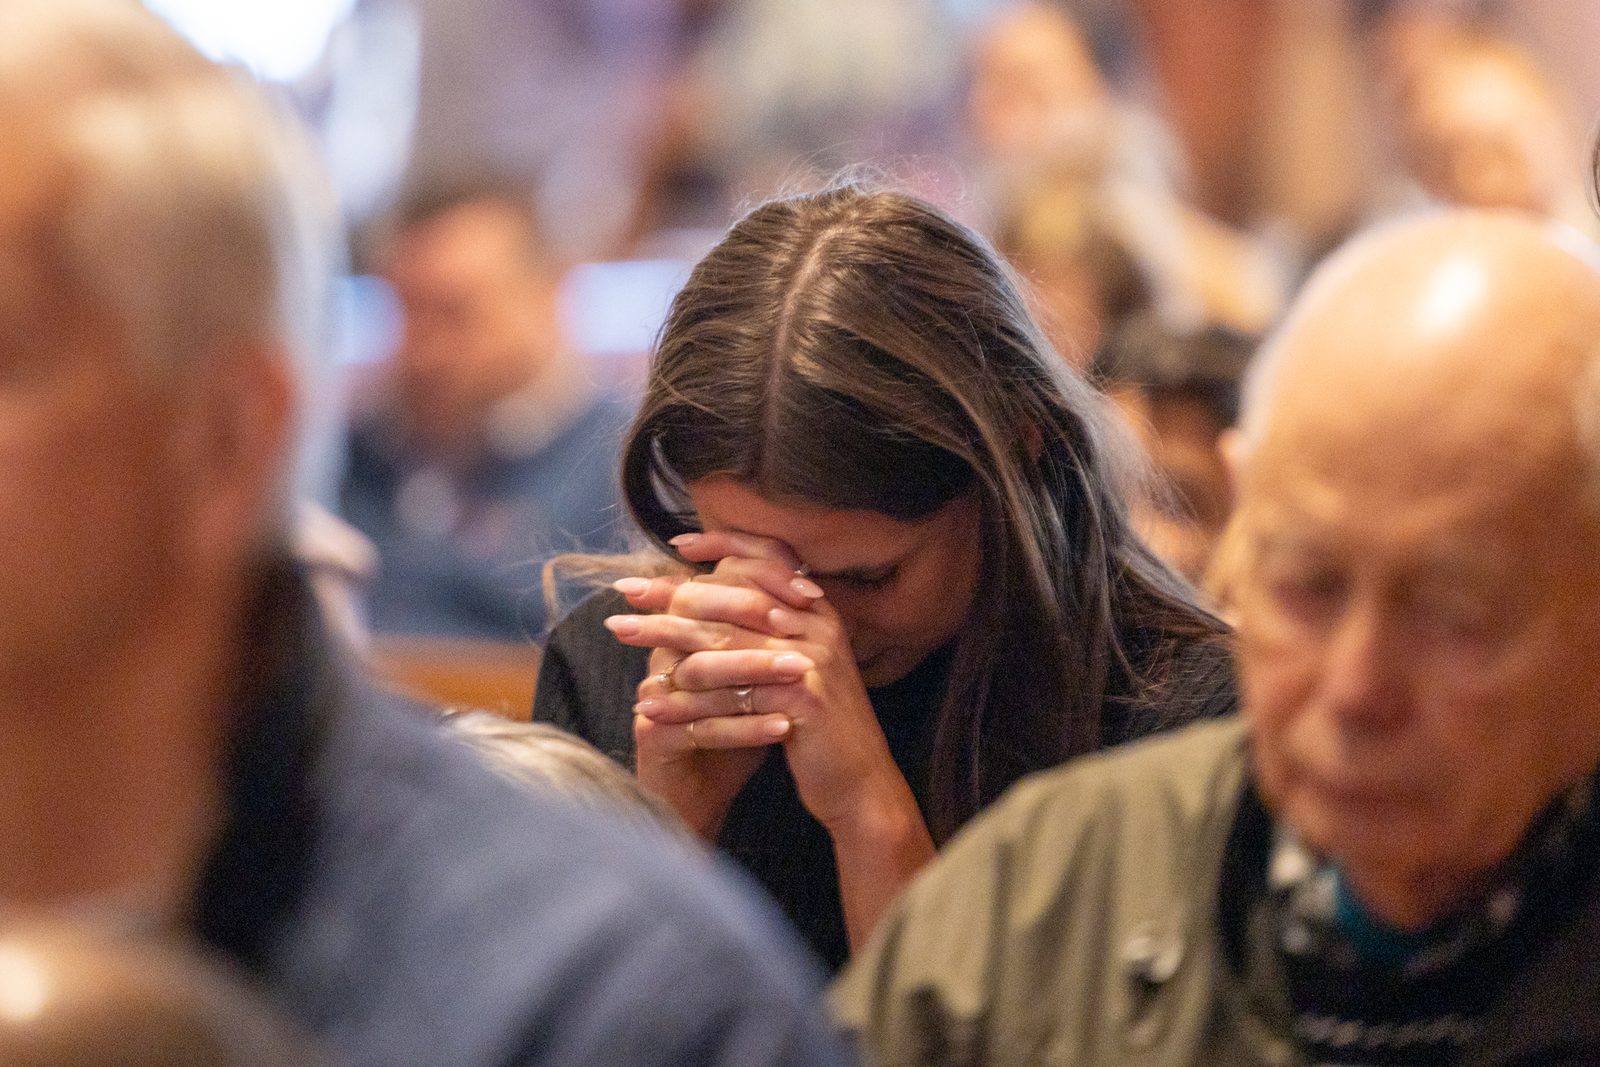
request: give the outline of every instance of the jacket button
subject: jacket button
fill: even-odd
[[[1146,928],[1137,932],[1123,944],[1122,955],[1129,976],[1142,985],[1152,987],[1164,984],[1174,977],[1182,961],[1184,950],[1183,942],[1177,935]]]
[[[1156,1043],[1164,1027],[1163,1013],[1156,1009],[1158,991],[1175,976],[1183,959],[1184,947],[1180,937],[1151,926],[1139,930],[1121,946],[1121,958],[1131,986],[1125,1039],[1132,1048],[1148,1048]]]

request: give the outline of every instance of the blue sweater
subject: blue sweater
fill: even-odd
[[[518,641],[543,638],[547,626],[541,580],[543,563],[563,551],[610,552],[624,548],[624,520],[620,501],[618,449],[632,412],[622,405],[602,397],[587,406],[533,452],[515,457],[486,459],[472,470],[435,483],[438,529],[419,525],[405,504],[421,465],[380,421],[353,430],[339,504],[341,515],[373,541],[381,561],[366,594],[369,622],[375,632]]]
[[[848,1060],[817,1005],[818,977],[768,911],[714,863],[648,828],[533,795],[496,777],[422,713],[365,689],[327,652],[299,578],[279,576],[265,600],[260,641],[272,664],[245,685],[231,766],[229,816],[200,888],[195,917],[201,938],[257,975],[275,1001],[329,1045],[340,1063],[377,1067],[511,1065],[694,1065],[828,1067]]]

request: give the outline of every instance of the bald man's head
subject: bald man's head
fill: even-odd
[[[1517,217],[1456,213],[1402,224],[1361,239],[1319,271],[1265,354],[1247,398],[1239,516],[1245,558],[1238,591],[1242,675],[1262,793],[1280,817],[1338,862],[1367,903],[1395,923],[1421,925],[1459,902],[1460,893],[1510,853],[1540,810],[1600,762],[1600,514],[1594,498],[1596,458],[1589,448],[1600,337],[1600,271],[1580,239]]]
[[[1600,250],[1574,232],[1507,213],[1451,212],[1385,227],[1351,243],[1314,274],[1285,323],[1263,351],[1247,385],[1242,425],[1247,453],[1267,446],[1292,448],[1304,433],[1326,434],[1335,420],[1363,438],[1388,429],[1410,440],[1424,433],[1439,446],[1481,450],[1517,441],[1523,454],[1535,440],[1592,468],[1589,474],[1600,491],[1600,369]]]

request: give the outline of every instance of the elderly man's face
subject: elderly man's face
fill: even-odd
[[[1329,359],[1330,374],[1303,374],[1275,408],[1274,426],[1246,471],[1242,516],[1250,559],[1238,589],[1241,665],[1259,784],[1274,812],[1342,866],[1365,898],[1390,920],[1413,926],[1428,921],[1513,850],[1537,813],[1600,759],[1600,526],[1589,506],[1567,398],[1554,385],[1489,373],[1471,359],[1446,372],[1397,369],[1352,385]]]

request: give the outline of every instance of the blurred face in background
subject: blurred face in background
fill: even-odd
[[[1142,495],[1130,502],[1130,518],[1142,538],[1163,560],[1197,585],[1202,581],[1232,509],[1232,493],[1219,442],[1228,427],[1205,402],[1178,392],[1112,384],[1106,390],[1115,410],[1143,446],[1166,491],[1151,500]]]
[[[1088,171],[1097,171],[1106,153],[1110,119],[1110,99],[1093,57],[1077,28],[1059,9],[1031,3],[1001,15],[978,42],[967,111],[974,141],[987,157],[1003,163],[1039,159],[1079,161]]]
[[[383,266],[404,314],[402,340],[393,362],[396,390],[411,432],[422,445],[449,452],[475,441],[495,403],[529,384],[550,364],[559,345],[556,277],[535,255],[526,226],[512,208],[487,201],[462,205],[408,229],[397,238]]]
[[[1504,208],[1549,215],[1555,212],[1578,174],[1565,120],[1549,86],[1541,81],[1535,69],[1494,52],[1442,47],[1432,57],[1421,60],[1401,116],[1402,138],[1413,176],[1431,196],[1446,203],[1467,207]]]

